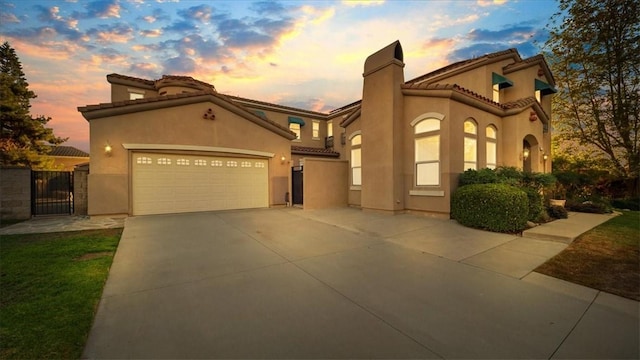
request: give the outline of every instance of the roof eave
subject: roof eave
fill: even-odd
[[[78,111],[82,113],[83,117],[88,121],[102,118],[147,111],[167,108],[171,107],[188,105],[205,102],[211,102],[244,118],[257,124],[258,125],[290,140],[296,139],[296,135],[288,129],[277,125],[259,117],[256,115],[224,98],[218,94],[208,93],[196,95],[185,95],[173,98],[169,98],[158,101],[142,102],[138,102],[126,105],[101,108],[100,105],[91,105],[83,107],[78,107]],[[112,103],[101,105],[114,105]]]

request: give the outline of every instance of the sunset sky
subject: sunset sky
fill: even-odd
[[[456,61],[516,47],[524,58],[537,54],[547,37],[546,25],[558,10],[557,2],[547,0],[357,1],[274,1],[117,0],[71,1],[0,0],[0,42],[7,41],[17,52],[30,87],[39,97],[32,101],[32,114],[52,117],[49,124],[57,135],[70,138],[66,144],[88,151],[89,126],[76,107],[111,101],[106,75],[114,73],[154,80],[165,74],[190,76],[214,85],[219,92],[317,111],[327,111],[361,99],[363,65],[367,56],[394,41],[399,39],[404,50],[405,76],[407,80]]]

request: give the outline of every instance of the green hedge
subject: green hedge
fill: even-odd
[[[525,192],[513,186],[502,184],[473,184],[458,188],[452,195],[452,203],[451,216],[461,224],[470,227],[499,232],[513,233],[522,231],[526,228],[528,215],[528,200]]]

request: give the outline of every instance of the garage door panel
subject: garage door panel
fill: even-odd
[[[268,207],[268,160],[219,157],[211,157],[168,154],[134,153],[132,160],[132,180],[133,214],[137,215],[250,208]]]

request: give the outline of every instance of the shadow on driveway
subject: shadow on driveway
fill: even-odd
[[[166,215],[128,218],[83,357],[88,358],[473,358],[638,357],[638,303],[530,272],[534,263],[542,262],[567,245],[467,229],[452,221],[409,215],[390,216],[365,213],[355,209],[308,211],[295,209],[256,210]]]

